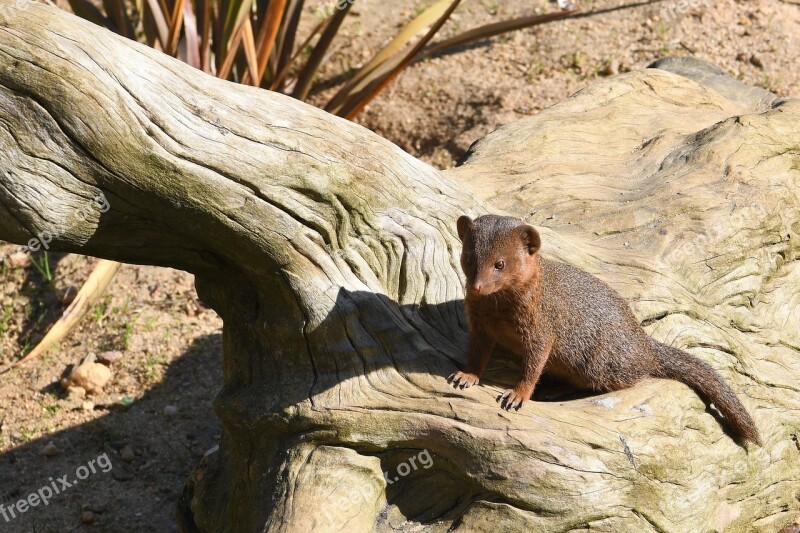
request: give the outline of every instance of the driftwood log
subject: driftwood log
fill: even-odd
[[[0,239],[22,244],[47,231],[53,248],[128,262],[177,267],[195,274],[198,294],[224,318],[224,385],[215,403],[224,428],[221,444],[189,478],[177,518],[185,531],[775,531],[796,517],[800,504],[800,103],[746,86],[699,62],[672,60],[596,83],[550,109],[500,129],[474,145],[459,168],[440,173],[363,128],[281,95],[223,82],[51,7],[2,0],[0,12]],[[651,380],[619,393],[529,403],[520,413],[500,411],[494,398],[515,379],[514,360],[496,356],[481,387],[460,391],[449,387],[444,378],[465,361],[466,338],[455,217],[492,211],[515,214],[542,228],[545,255],[586,268],[625,295],[648,332],[662,341],[687,349],[721,371],[756,418],[765,445],[746,449],[737,445],[696,395],[677,381]],[[111,208],[86,218],[69,216],[102,192]]]

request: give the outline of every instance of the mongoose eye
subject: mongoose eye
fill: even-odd
[[[505,266],[505,262],[501,260],[502,261],[497,261],[495,264],[495,269],[498,270],[503,270]]]

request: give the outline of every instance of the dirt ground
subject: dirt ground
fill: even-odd
[[[125,265],[107,294],[82,322],[80,329],[42,358],[0,377],[0,503],[6,506],[52,485],[60,489],[49,501],[6,521],[0,507],[0,531],[175,531],[171,512],[187,476],[205,452],[217,444],[220,430],[212,409],[214,397],[221,384],[221,320],[196,299],[191,275],[167,269]],[[680,14],[677,1],[644,3],[608,1],[578,2],[586,15],[498,37],[456,52],[414,64],[358,118],[359,122],[441,169],[452,166],[474,141],[497,127],[556,103],[600,77],[640,68],[666,55],[692,55],[713,62],[744,81],[789,97],[800,95],[800,6],[792,0],[698,0],[690,13]],[[36,253],[25,265],[0,267],[0,366],[6,366],[36,343],[65,308],[61,297],[69,287],[79,287],[97,260],[71,255]],[[358,0],[321,81],[361,64],[415,14],[422,2]],[[537,0],[465,0],[441,35],[517,16],[554,11],[557,5]],[[102,392],[86,399],[65,394],[57,382],[63,371],[86,355],[120,352],[122,357],[111,364],[112,379]],[[66,474],[69,482],[88,472],[86,479],[67,489],[57,481]],[[314,98],[320,103],[336,89],[330,86]],[[0,257],[15,247],[0,243]]]

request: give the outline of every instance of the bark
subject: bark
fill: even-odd
[[[47,232],[51,248],[123,261],[177,267],[195,274],[198,294],[224,318],[224,385],[214,405],[224,427],[222,442],[190,477],[177,516],[183,529],[206,531],[477,531],[710,531],[776,530],[800,510],[799,262],[800,236],[800,104],[737,83],[709,67],[672,61],[596,83],[554,107],[501,129],[474,145],[463,166],[442,174],[363,128],[281,95],[221,81],[50,7],[2,0],[0,31],[0,239],[21,243]],[[676,382],[652,379],[629,390],[552,402],[532,402],[517,414],[500,411],[494,399],[519,371],[511,357],[495,356],[482,386],[465,391],[450,389],[444,378],[466,360],[466,338],[456,216],[504,210],[542,227],[545,255],[575,264],[601,277],[630,299],[637,315],[654,338],[688,349],[721,371],[754,415],[766,445],[745,450],[726,436],[718,420],[688,388]],[[111,209],[74,217],[98,193],[106,197]]]

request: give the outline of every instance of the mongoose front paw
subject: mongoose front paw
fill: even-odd
[[[502,395],[498,396],[497,401],[501,402],[501,408],[508,410],[514,409],[518,411],[526,401],[530,399],[532,391],[528,390],[521,390],[518,386],[516,389],[506,389]]]
[[[468,388],[479,383],[479,377],[477,374],[466,372],[458,371],[448,377],[448,383],[451,383],[454,387],[463,389]]]

